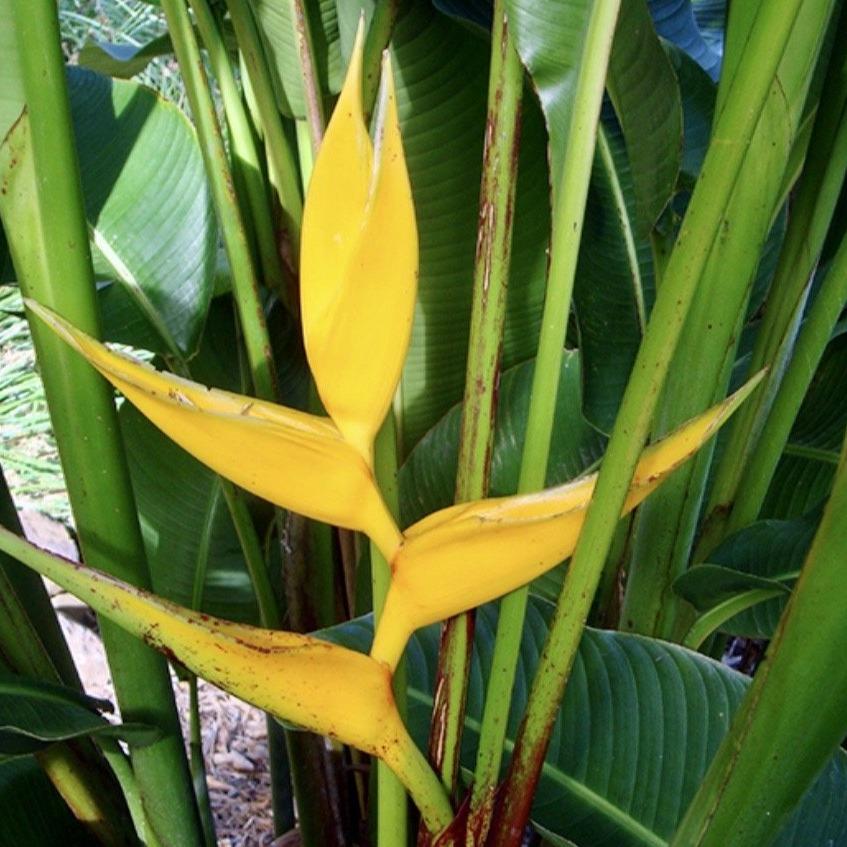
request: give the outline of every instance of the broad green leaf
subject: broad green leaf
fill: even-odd
[[[710,138],[717,91],[716,85],[705,71],[686,53],[671,42],[666,42],[664,46],[678,80],[681,92],[683,115],[683,144],[681,168],[684,175],[688,177],[692,184],[699,174]]]
[[[674,582],[674,589],[700,612],[705,612],[739,595],[759,590],[773,590],[787,595],[791,589],[775,579],[769,579],[718,565],[705,563],[694,566]],[[796,578],[798,571],[782,575],[785,578]],[[757,634],[750,637],[764,637]],[[746,635],[750,633],[740,633]]]
[[[749,679],[708,658],[669,643],[621,633],[586,629],[554,728],[532,816],[540,826],[583,847],[664,847],[693,795],[749,683]],[[777,847],[829,847],[847,836],[847,755],[837,753],[778,838]],[[427,738],[439,639],[438,626],[418,631],[407,650],[409,726],[420,742]],[[478,611],[462,753],[463,766],[472,770],[496,626],[496,608],[487,606]],[[510,752],[554,607],[531,597],[516,676],[506,746]],[[368,650],[372,635],[370,618],[360,618],[318,634],[355,649]]]
[[[819,513],[814,513],[804,518],[789,520],[763,520],[755,523],[728,538],[710,554],[709,561],[726,569],[730,569],[743,578],[763,579],[792,588],[807,553],[819,521]],[[722,626],[722,631],[732,634],[765,639],[771,638],[787,601],[787,595],[760,604],[732,618]],[[697,566],[682,577],[679,581],[697,579]],[[688,593],[682,592],[687,599],[692,600]]]
[[[427,3],[404,3],[392,36],[391,59],[395,74],[401,131],[413,194],[419,236],[420,258],[418,298],[410,348],[404,369],[399,396],[404,455],[463,395],[471,297],[472,269],[475,255],[490,46],[478,33],[438,12]],[[538,199],[549,195],[544,126],[531,94],[526,95],[524,103],[510,279],[502,365],[506,369],[535,355],[546,271],[546,250],[549,233],[549,207]],[[346,56],[349,52],[359,17],[359,3],[339,4],[339,23]],[[370,1],[362,4],[369,13],[374,4]]]
[[[161,735],[156,727],[136,723],[112,724],[98,713],[104,709],[111,710],[110,703],[88,697],[73,689],[6,673],[0,673],[0,759],[30,754],[43,749],[56,742],[95,735],[125,739],[137,747],[155,742]]]
[[[143,45],[118,44],[100,41],[88,41],[81,49],[77,60],[79,65],[106,76],[128,79],[143,71],[154,58],[173,53],[173,47],[169,34],[164,34]]]
[[[402,524],[408,526],[437,510],[449,506],[454,500],[461,412],[461,403],[451,409],[416,446],[401,469],[399,476]],[[562,358],[556,410],[546,482],[548,486],[556,485],[579,476],[602,456],[606,440],[585,421],[579,411],[581,407],[581,379],[579,355],[576,351],[564,351]],[[500,378],[494,442],[492,447],[489,493],[494,497],[516,492],[523,444],[525,437],[534,359],[505,371]]]
[[[641,233],[648,233],[660,215],[674,189],[679,171],[683,132],[680,89],[670,61],[663,49],[653,27],[645,0],[624,0],[621,5],[616,33],[610,57],[607,86],[625,138],[636,199]]]
[[[389,559],[399,542],[399,533],[378,491],[371,471],[362,456],[343,439],[329,418],[300,412],[283,406],[216,389],[158,371],[128,356],[118,354],[33,301],[26,301],[29,308],[127,397],[138,409],[181,446],[218,473],[268,501],[313,518],[368,533]]]
[[[392,577],[371,655],[395,667],[412,632],[419,627],[442,620],[495,599],[533,580],[570,556],[576,546],[597,481],[597,473],[541,492],[461,503],[432,514],[407,529],[391,563]],[[732,396],[645,449],[638,461],[621,514],[631,511],[662,484],[672,472],[693,456],[717,431],[757,385],[761,375]]]
[[[786,453],[790,455],[837,463],[847,421],[847,396],[844,391],[844,378],[847,371],[847,335],[841,335],[830,342],[811,383],[790,435]]]
[[[730,620],[735,620],[740,616],[757,612],[762,605],[774,600],[784,603],[791,589],[779,581],[742,573],[732,569],[712,564],[700,564],[691,568],[676,579],[673,585],[674,591],[694,607],[700,615],[692,623],[681,642],[692,649],[699,649],[714,632],[738,629]],[[753,637],[766,637],[757,632]]]
[[[476,25],[486,30],[490,30],[492,17],[492,6],[489,0],[432,0],[434,6],[444,13]]]
[[[654,295],[653,267],[649,241],[638,236],[632,175],[621,135],[612,120],[601,123],[584,220],[584,227],[574,288],[574,306],[579,333],[579,343],[583,366],[584,412],[589,421],[606,433],[611,430],[644,331]]]
[[[0,829],[0,847],[40,847],[40,845],[61,844],[71,847],[98,847],[101,843],[76,820],[68,807],[52,785],[34,758],[26,757],[0,763],[0,811],[2,815],[2,825]]]
[[[518,52],[536,87],[545,117],[549,133],[553,192],[555,199],[556,185],[567,145],[577,73],[582,59],[591,4],[588,0],[506,0],[511,32]]]
[[[716,81],[720,72],[721,56],[706,40],[699,27],[691,0],[649,0],[650,12],[658,34],[676,45],[690,56]]]
[[[759,515],[760,518],[788,519],[800,517],[821,504],[829,494],[836,469],[831,462],[784,454],[780,460]]]
[[[413,203],[398,125],[395,94],[390,61],[384,61],[376,112],[373,146],[369,138],[362,111],[362,42],[365,34],[361,28],[346,80],[315,163],[304,206],[301,257],[301,304],[305,349],[323,405],[347,441],[371,463],[374,442],[395,393],[408,347],[416,298],[418,262],[418,242]]]
[[[285,114],[299,118],[306,118],[304,91],[295,35],[295,23],[291,0],[254,0],[251,4],[264,39],[267,54],[274,81],[279,107]],[[343,67],[340,58],[336,0],[302,0],[309,18],[312,47],[318,73],[320,88],[324,95],[339,92],[343,76]]]
[[[112,80],[78,68],[68,68],[68,81],[86,210],[94,250],[95,268],[100,276],[116,283],[104,330],[108,339],[134,344],[155,338],[157,351],[185,358],[196,350],[213,289],[217,238],[217,230],[196,137],[184,114],[150,90],[134,82]],[[141,339],[134,326],[109,325],[115,297],[130,299],[145,323]]]

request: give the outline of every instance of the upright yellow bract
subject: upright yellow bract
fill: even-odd
[[[362,117],[361,28],[344,85],[317,158],[305,202],[301,256],[301,307],[306,354],[324,407],[350,444],[371,464],[374,437],[382,424],[399,380],[409,341],[417,289],[418,243],[412,195],[403,153],[391,67],[386,53],[375,119],[375,150],[372,146]]]

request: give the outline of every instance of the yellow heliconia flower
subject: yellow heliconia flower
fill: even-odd
[[[225,621],[181,607],[131,586],[111,576],[42,551],[7,530],[0,528],[0,549],[24,562],[89,604],[92,608],[203,678],[283,720],[351,745],[385,761],[415,795],[424,780],[438,781],[406,729],[395,705],[390,669],[368,656],[309,636],[270,630]],[[452,817],[446,797],[438,789],[426,797],[417,796],[430,827],[436,832]]]
[[[575,548],[597,480],[596,474],[533,494],[488,499],[452,506],[427,516],[405,532],[403,542],[391,563],[392,578],[370,655],[395,668],[413,630],[476,607],[522,586],[569,557]],[[730,397],[646,449],[637,466],[622,513],[632,510],[711,438],[759,382],[758,376]]]
[[[204,464],[241,487],[273,503],[312,518],[367,533],[389,558],[400,541],[400,534],[378,490],[372,472],[363,458],[342,436],[331,420],[252,398],[207,387],[161,371],[113,351],[38,303],[27,299],[26,305],[127,397],[157,427]]]
[[[384,419],[398,383],[410,337],[417,288],[418,244],[413,202],[400,135],[394,86],[387,52],[383,63],[382,82],[376,110],[374,148],[362,118],[362,31],[360,27],[346,79],[320,149],[310,181],[304,209],[301,254],[301,308],[306,354],[323,404],[343,435],[371,463],[373,440]]]

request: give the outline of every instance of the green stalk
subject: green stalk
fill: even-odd
[[[99,745],[112,771],[120,786],[137,833],[145,847],[167,847],[159,839],[151,827],[143,805],[136,777],[132,769],[129,758],[124,754],[117,740],[100,738]]]
[[[309,181],[314,163],[315,154],[313,150],[309,133],[309,127],[306,121],[298,118],[295,123],[295,129],[298,153],[298,159],[304,191],[308,188]]]
[[[793,355],[758,441],[740,479],[735,503],[726,525],[727,535],[742,528],[757,518],[802,402],[847,300],[847,236],[842,241],[832,264],[801,328]]]
[[[847,663],[842,659],[847,638],[847,620],[843,613],[843,560],[847,542],[847,447],[845,443],[831,494],[814,540],[771,645],[735,718],[671,843],[672,847],[755,847],[772,842],[791,811],[839,745],[847,729],[843,705],[847,696]]]
[[[408,824],[406,791],[398,778],[383,761],[377,761],[377,831],[376,844],[380,847],[405,847],[408,841]],[[397,456],[394,419],[390,411],[377,437],[374,448],[375,475],[386,504],[396,519],[399,513],[399,495],[397,481]],[[390,566],[375,545],[370,542],[374,627],[379,622],[391,578]],[[405,717],[405,675],[401,666],[393,677],[394,694],[401,717]]]
[[[277,381],[253,259],[227,160],[227,156],[203,64],[184,0],[161,0],[186,89],[224,242],[231,268],[234,294],[256,394],[260,399],[275,400],[277,393]]]
[[[671,365],[651,434],[657,438],[706,409],[725,395],[760,254],[775,215],[793,139],[793,130],[808,91],[817,54],[826,29],[828,12],[817,14],[812,7],[797,18],[790,39],[787,57],[778,66],[781,97],[772,97],[761,116],[742,164],[743,178],[739,180],[724,213],[724,231],[713,244],[685,325],[685,335],[698,341],[679,348]],[[673,581],[687,569],[698,524],[713,448],[710,444],[642,506],[636,519],[631,564],[622,613],[622,624],[626,629],[671,640],[686,627],[690,607],[672,591]]]
[[[481,498],[487,495],[496,408],[496,395],[511,254],[513,217],[517,174],[524,72],[508,29],[504,1],[495,2],[488,95],[488,107],[480,200],[480,219],[474,275],[473,293],[455,498],[457,503]],[[430,756],[449,794],[456,788],[473,634],[473,612],[448,620],[442,634],[430,744]]]
[[[304,0],[288,0],[294,29],[294,38],[301,71],[301,79],[306,109],[306,120],[312,155],[316,156],[322,140],[326,123],[326,118],[322,94],[316,64],[308,10]],[[304,185],[308,183],[304,177]]]
[[[366,125],[368,123],[374,107],[379,87],[383,52],[387,47],[403,0],[377,0],[372,15],[364,45],[363,60],[363,108]]]
[[[586,59],[579,72],[569,135],[569,143],[558,184],[554,212],[550,270],[532,388],[529,414],[518,488],[521,493],[541,489],[545,483],[563,347],[571,303],[578,252],[607,66],[620,3],[612,2],[594,8],[587,32]],[[529,589],[524,588],[510,594],[501,601],[492,665],[482,722],[468,830],[477,843],[485,842],[494,805],[494,791],[499,773]],[[512,84],[520,95],[521,77],[519,63],[517,69],[511,69]]]
[[[262,546],[243,496],[233,483],[221,478],[220,485],[236,530],[258,606],[261,625],[266,628],[275,629],[281,626],[282,619],[277,599],[270,580],[263,553]]]
[[[740,488],[740,480],[779,385],[784,363],[791,352],[799,318],[803,310],[811,276],[822,250],[847,169],[847,63],[843,58],[847,53],[847,19],[842,16],[833,57],[820,105],[801,180],[793,202],[787,231],[762,324],[758,332],[748,373],[754,373],[766,366],[771,367],[763,385],[731,424],[729,440],[715,476],[709,503],[705,536],[699,546],[698,559],[715,546],[727,532],[724,518]]]
[[[23,293],[47,305],[87,332],[98,335],[98,314],[55,5],[15,0],[13,6],[18,35],[19,57],[28,108],[27,115],[3,144],[3,157],[8,152],[18,163],[8,176],[0,209]],[[74,516],[86,562],[137,585],[149,586],[149,574],[111,390],[88,365],[40,326],[34,326],[33,336]],[[175,845],[198,845],[202,840],[167,664],[161,656],[105,620],[102,632],[123,717],[157,724],[164,734],[159,742],[132,751],[133,765],[150,822],[160,839]]]
[[[202,738],[198,691],[198,678],[192,674],[189,678],[189,761],[194,789],[200,813],[206,847],[215,847],[217,843],[214,820],[212,812],[202,747]],[[220,485],[216,485],[207,505],[200,541],[197,550],[194,570],[191,603],[190,608],[198,611],[202,610],[205,585],[210,553],[212,530],[215,516],[222,492]]]
[[[199,707],[198,686],[198,678],[192,674],[189,681],[189,757],[194,789],[198,804],[206,847],[216,847],[217,843],[214,820],[212,812],[202,747],[202,737]]]
[[[247,0],[226,0],[227,6],[252,89],[261,122],[262,135],[268,157],[271,182],[276,189],[282,214],[285,237],[284,253],[290,253],[291,268],[295,275],[299,266],[299,249],[302,212],[302,197],[299,182],[296,162],[292,148],[284,129],[277,105],[270,74],[259,31]]]
[[[645,337],[642,343],[601,468],[596,489],[549,630],[518,736],[494,830],[496,847],[516,844],[528,816],[553,724],[598,582],[601,576],[637,460],[648,435],[655,408],[686,317],[710,253],[749,144],[803,0],[790,0],[778,5],[766,3],[751,34],[748,49],[737,71],[734,90],[717,122],[713,136],[723,142],[711,145],[665,274]]]
[[[244,186],[249,214],[245,211],[244,216],[252,225],[265,286],[285,297],[288,289],[283,279],[282,265],[277,248],[268,195],[259,154],[249,118],[233,72],[231,62],[217,23],[207,0],[189,0],[200,37],[205,47],[211,69],[218,83],[229,133],[230,149],[234,164]]]

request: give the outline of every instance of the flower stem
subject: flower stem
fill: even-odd
[[[477,499],[487,495],[496,408],[496,398],[511,253],[512,231],[519,149],[523,71],[508,28],[504,0],[497,0],[495,5],[480,205],[472,306],[455,498],[457,503]],[[456,789],[464,710],[473,636],[473,611],[448,621],[443,630],[430,741],[430,755],[449,793]]]

